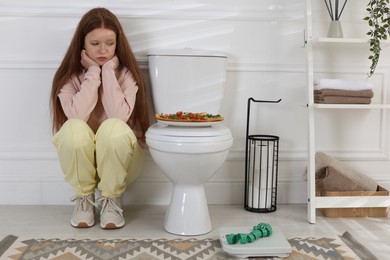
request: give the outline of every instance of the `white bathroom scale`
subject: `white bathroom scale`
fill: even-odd
[[[253,231],[253,227],[224,227],[219,229],[220,239],[221,244],[222,248],[225,252],[230,254],[241,258],[256,257],[288,257],[292,250],[291,246],[288,241],[279,229],[279,228],[272,226],[272,234],[268,237],[263,237],[258,239],[251,243],[243,244],[236,243],[238,244],[229,245],[226,238],[227,235],[233,233],[249,233]]]

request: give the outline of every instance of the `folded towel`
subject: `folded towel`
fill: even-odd
[[[351,90],[372,90],[374,86],[370,83],[363,81],[344,80],[340,79],[328,79],[324,78],[326,79],[319,79],[314,81],[314,88],[315,90],[328,89],[332,89]]]
[[[328,89],[324,89],[320,90],[314,90],[314,95],[317,96],[321,96],[319,95],[326,96],[337,96],[356,97],[362,97],[371,98],[374,96],[374,92],[371,90],[346,90]]]
[[[329,191],[365,191],[366,187],[361,185],[357,182],[352,181],[351,178],[345,175],[331,166],[326,167],[322,168],[316,173],[316,192]],[[378,188],[375,186],[375,190]]]
[[[315,103],[330,104],[370,104],[371,102],[371,98],[360,97],[356,97],[336,96],[323,96],[321,97],[315,97],[314,100]]]
[[[375,180],[355,170],[351,167],[332,157],[322,152],[317,152],[315,158],[316,185],[317,191],[376,191],[378,184]]]

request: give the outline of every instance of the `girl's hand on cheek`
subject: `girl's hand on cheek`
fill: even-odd
[[[89,69],[92,66],[98,66],[99,68],[99,64],[89,57],[87,53],[86,54],[86,50],[82,50],[81,55],[81,64],[85,69]]]
[[[119,60],[116,55],[108,61],[103,65],[103,69],[108,68],[113,69],[111,70],[115,70],[119,65]]]

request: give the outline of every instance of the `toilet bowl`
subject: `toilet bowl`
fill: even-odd
[[[173,184],[171,198],[164,221],[164,227],[166,231],[173,234],[193,236],[208,233],[212,229],[205,192],[204,185],[223,164],[233,143],[233,138],[229,129],[220,122],[204,122],[200,123],[188,122],[181,122],[159,121],[148,128],[146,135],[146,141],[152,158],[156,164],[170,180]],[[148,54],[153,102],[156,113],[174,113],[178,111],[191,112],[206,112],[212,114],[218,114],[223,96],[226,73],[226,56],[214,52],[196,51],[189,49],[180,50],[167,50],[153,51]]]
[[[182,235],[199,235],[207,233],[212,230],[207,202],[204,190],[204,185],[223,164],[232,145],[233,139],[229,129],[219,124],[214,126],[206,127],[175,127],[164,125],[158,123],[151,126],[146,133],[147,142],[151,155],[155,162],[170,180],[173,184],[171,199],[164,221],[164,227],[167,232]]]

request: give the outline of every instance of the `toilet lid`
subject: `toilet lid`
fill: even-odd
[[[188,142],[216,141],[222,141],[232,139],[231,133],[229,129],[221,124],[216,124],[212,126],[204,127],[182,127],[165,125],[165,124],[156,123],[149,127],[146,133],[146,138],[154,139],[161,141],[176,141],[179,139],[183,140],[184,139]]]

